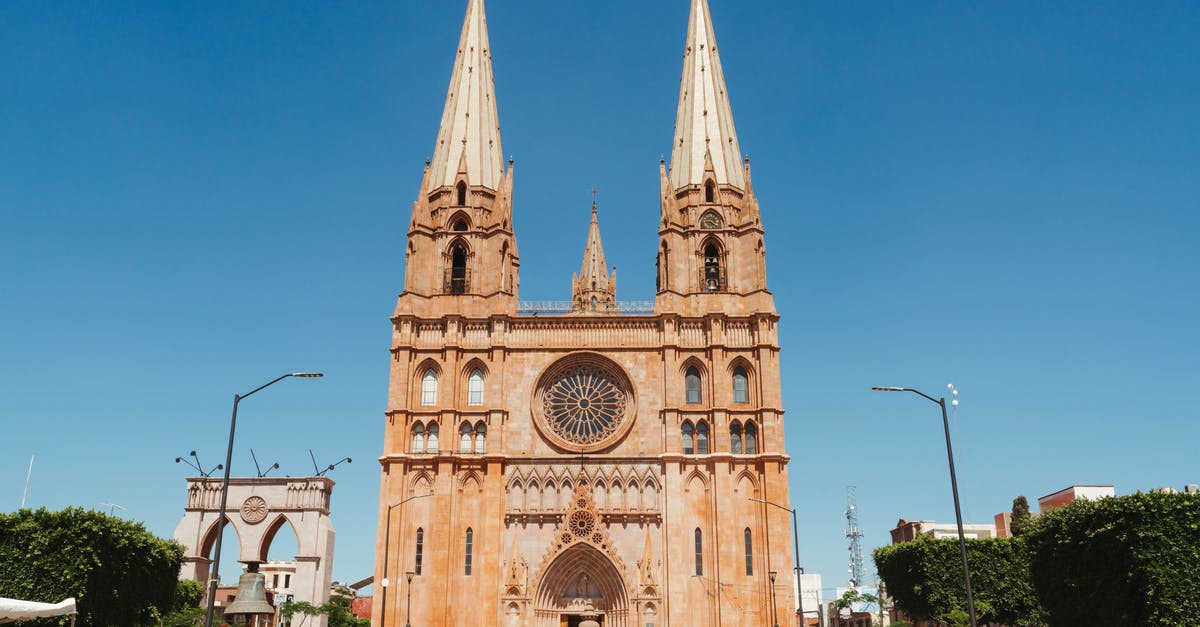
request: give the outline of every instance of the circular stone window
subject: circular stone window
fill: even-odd
[[[532,406],[539,429],[548,439],[561,448],[584,452],[600,450],[612,444],[628,430],[631,424],[634,404],[632,389],[623,371],[608,360],[597,355],[586,354],[569,357],[550,366],[539,379]]]

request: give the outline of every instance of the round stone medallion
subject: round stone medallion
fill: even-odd
[[[244,501],[240,510],[241,516],[245,522],[252,524],[256,524],[263,521],[267,517],[268,511],[268,507],[266,501],[262,497],[256,496],[251,496]]]

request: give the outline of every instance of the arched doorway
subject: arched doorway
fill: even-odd
[[[607,555],[587,542],[578,542],[559,553],[541,575],[534,601],[535,624],[539,627],[574,627],[586,616],[595,617],[603,627],[626,627],[629,604],[625,584],[619,571]]]

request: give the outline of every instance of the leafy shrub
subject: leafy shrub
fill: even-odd
[[[43,508],[35,511],[23,510],[13,514],[0,514],[0,596],[44,602],[57,602],[69,597],[76,597],[79,627],[142,626],[157,625],[157,617],[171,610],[184,548],[172,541],[163,540],[146,531],[142,524],[74,507],[54,513]],[[22,623],[28,625],[54,625],[57,620]]]
[[[1200,624],[1200,501],[1199,495],[1151,493],[1093,500],[1081,500],[1037,518],[1025,536],[1031,550],[1031,579],[1052,625],[1067,627],[1104,624],[1172,626]]]
[[[874,557],[880,576],[898,607],[914,620],[933,620],[953,623],[960,615],[965,617],[966,599],[962,575],[960,550],[957,539],[935,539],[923,537],[914,541],[882,547],[875,550]],[[1029,555],[1025,544],[1018,539],[967,540],[968,558],[976,609],[980,623],[991,622],[1015,625],[1040,625],[1037,600],[1029,577]]]

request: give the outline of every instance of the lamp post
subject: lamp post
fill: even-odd
[[[793,537],[794,572],[796,577],[797,597],[797,608],[796,612],[800,619],[802,625],[805,625],[803,606],[801,578],[802,572],[799,564],[798,551],[798,535],[796,517],[796,510],[793,508],[787,508],[781,505],[761,499],[751,498],[748,500],[768,505],[790,512],[792,517]]]
[[[428,497],[434,494],[428,493],[409,497],[387,507],[385,527],[385,548],[381,587],[383,588],[380,626],[385,627],[387,604],[388,572],[390,541],[390,519],[393,509],[402,505],[414,499]]]
[[[771,597],[772,603],[773,627],[779,627],[777,616],[777,609],[775,599],[775,588],[774,586],[777,574],[774,570],[768,573],[771,584]]]
[[[234,398],[226,461],[224,465],[224,474],[222,482],[221,501],[217,525],[218,525],[213,565],[210,575],[208,599],[204,627],[211,627],[213,617],[217,587],[220,579],[219,571],[222,546],[223,532],[226,521],[226,511],[230,474],[231,461],[238,407],[241,400],[288,377],[313,378],[323,377],[322,373],[297,372],[285,374],[243,395],[234,394]]]
[[[405,627],[411,627],[410,618],[411,620],[411,583],[415,573],[411,571],[406,572],[407,586],[406,618],[406,623]]]
[[[946,402],[944,397],[936,399],[915,389],[899,387],[872,387],[873,391],[892,392],[912,392],[940,406],[943,420],[956,518],[962,565],[968,608],[969,619],[971,627],[977,626],[968,562],[956,477],[946,406]],[[957,395],[957,391],[950,385],[953,395]],[[952,403],[957,404],[956,398]]]

